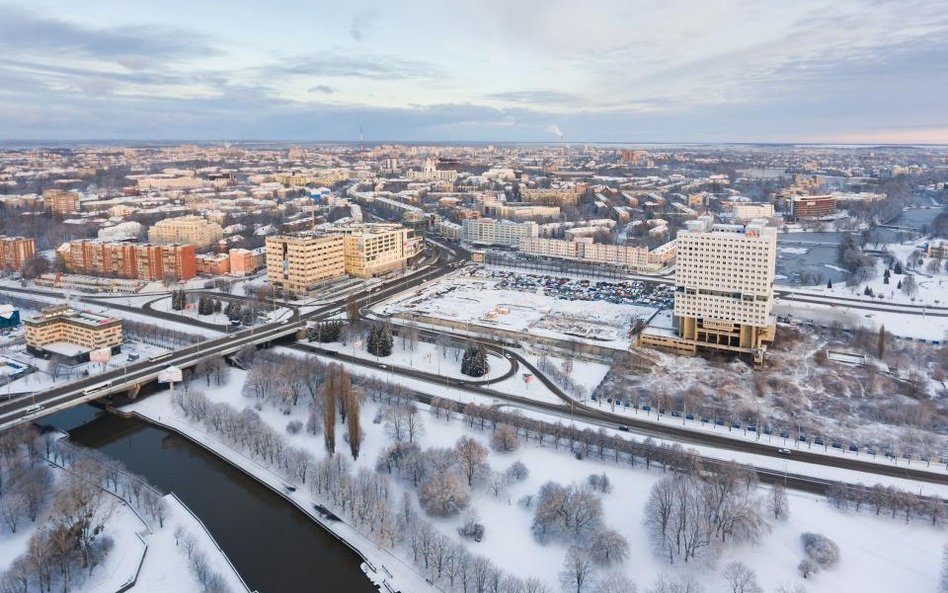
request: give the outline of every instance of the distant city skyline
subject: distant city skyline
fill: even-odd
[[[942,3],[922,0],[802,0],[790,3],[743,0],[646,2],[489,0],[443,3],[419,0],[389,3],[372,0],[308,3],[274,0],[265,5],[244,0],[140,4],[113,0],[0,2],[0,141],[57,139],[357,141],[362,127],[367,142],[401,141],[728,143],[948,144],[948,59],[948,12]]]

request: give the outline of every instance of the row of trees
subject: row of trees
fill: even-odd
[[[486,558],[469,553],[463,545],[453,543],[419,516],[414,498],[407,493],[398,504],[391,499],[389,483],[385,475],[362,468],[353,474],[346,456],[334,452],[317,461],[309,452],[289,446],[283,437],[264,423],[253,409],[237,411],[225,404],[213,404],[203,394],[183,389],[175,393],[174,403],[188,417],[201,423],[213,434],[229,445],[279,472],[288,480],[310,485],[310,491],[332,512],[346,518],[358,530],[384,548],[390,549],[404,545],[422,572],[446,590],[515,593],[550,593],[544,584],[536,580],[522,581],[497,569]],[[480,474],[478,459],[486,459],[486,450],[472,440],[458,446],[460,450],[469,452],[459,456],[459,465],[470,467],[472,484]],[[417,448],[413,443],[403,443],[406,447]]]
[[[908,524],[914,517],[929,522],[934,526],[944,524],[947,513],[944,501],[939,496],[924,496],[909,490],[903,490],[891,485],[876,484],[870,487],[861,483],[853,484],[834,482],[828,489],[827,496],[832,504],[838,509],[852,509],[858,512],[866,508],[878,515],[889,514],[892,518],[901,515]]]

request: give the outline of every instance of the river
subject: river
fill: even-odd
[[[378,593],[360,569],[361,558],[281,497],[205,450],[178,435],[137,420],[122,419],[89,406],[81,406],[50,417],[49,423],[69,433],[72,442],[120,461],[132,472],[142,476],[162,491],[173,492],[199,516],[250,587],[264,593],[303,593],[339,591],[359,593]]]

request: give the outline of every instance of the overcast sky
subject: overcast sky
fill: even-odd
[[[349,0],[160,0],[35,0],[7,3],[0,0],[0,139],[194,139],[357,140],[361,125],[367,140],[522,141],[592,141],[647,142],[759,142],[948,143],[948,2],[944,0]]]

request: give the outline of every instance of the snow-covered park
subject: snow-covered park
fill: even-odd
[[[140,593],[156,593],[174,590],[184,593],[239,592],[250,593],[247,587],[199,519],[173,494],[162,495],[116,465],[72,445],[52,432],[43,436],[24,427],[10,430],[3,435],[4,454],[0,463],[0,474],[4,479],[0,502],[0,589],[7,591],[56,590],[81,593],[111,593],[128,590]]]
[[[579,458],[562,445],[497,438],[499,428],[482,428],[455,415],[452,421],[421,406],[415,417],[410,446],[405,431],[399,437],[390,403],[377,393],[361,400],[361,435],[358,459],[353,460],[344,434],[348,428],[334,419],[337,455],[348,458],[346,474],[385,479],[386,498],[400,510],[405,492],[416,524],[435,531],[423,536],[405,527],[391,547],[380,533],[366,534],[367,524],[345,519],[352,529],[363,534],[358,540],[359,550],[377,565],[381,564],[396,575],[391,583],[412,591],[432,590],[422,580],[428,578],[443,591],[451,590],[447,567],[436,568],[439,547],[456,551],[461,546],[476,558],[484,557],[499,573],[534,579],[549,591],[600,591],[598,585],[633,582],[644,590],[664,575],[670,579],[692,578],[709,593],[731,592],[724,568],[740,560],[766,591],[803,586],[811,593],[851,590],[887,592],[935,590],[945,532],[922,519],[876,515],[867,502],[859,512],[851,506],[838,509],[822,497],[790,491],[788,498],[789,516],[780,520],[768,514],[770,487],[753,487],[745,502],[760,509],[763,523],[754,537],[741,542],[710,544],[686,563],[679,556],[673,564],[656,552],[650,501],[654,487],[671,475],[655,466],[647,471],[640,459],[635,467],[593,454]],[[569,552],[573,539],[561,535],[539,543],[535,528],[540,491],[549,480],[585,492],[601,510],[597,521],[620,535],[629,545],[621,560],[591,562],[578,589],[574,577],[576,552]],[[228,384],[208,387],[201,380],[190,387],[202,391],[209,401],[236,412],[250,407],[270,431],[281,435],[287,446],[318,459],[324,456],[324,432],[289,428],[295,420],[306,426],[310,413],[303,399],[294,407],[242,394],[246,371],[231,370]],[[166,394],[159,394],[132,405],[130,409],[194,435],[219,451],[235,446],[206,423],[174,406]],[[822,534],[839,546],[839,563],[803,578],[799,569],[805,554],[800,535],[810,532]],[[397,440],[436,466],[443,459],[442,470],[419,469],[417,489],[408,469],[385,470]],[[464,512],[432,512],[425,485],[442,471],[457,477],[435,483],[456,493]],[[456,467],[465,454],[456,444],[464,437],[478,443],[485,453],[470,489]],[[289,480],[301,487],[296,496],[310,497],[348,517],[326,494],[316,494],[316,475],[310,474],[306,485],[276,468],[276,485]],[[461,535],[458,530],[473,521],[484,527],[480,542]],[[605,474],[611,487],[586,487],[590,476]],[[313,473],[333,468],[314,462]],[[261,465],[260,461],[240,461],[236,454],[237,463]],[[454,452],[441,458],[438,452],[447,448]],[[413,565],[416,578],[404,573]]]

